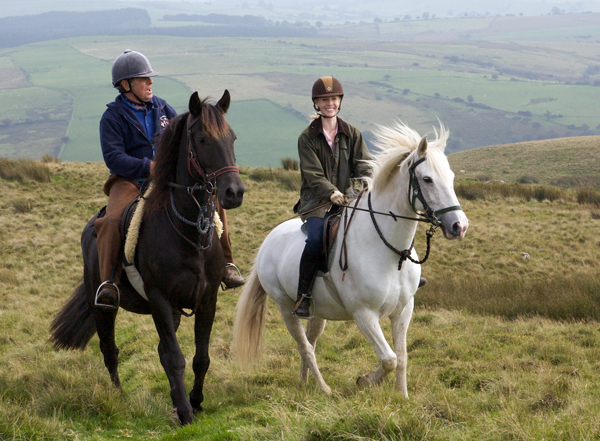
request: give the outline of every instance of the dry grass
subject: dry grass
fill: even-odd
[[[422,269],[429,282],[417,295],[418,304],[408,335],[410,400],[404,400],[395,392],[393,375],[379,387],[358,391],[355,377],[377,366],[374,352],[352,322],[330,322],[316,350],[323,377],[335,391],[331,398],[319,393],[312,380],[306,388],[298,384],[299,359],[296,347],[271,301],[267,315],[264,365],[250,372],[239,372],[230,361],[231,334],[237,291],[221,292],[211,340],[211,365],[205,383],[205,411],[197,423],[183,429],[170,420],[169,386],[155,350],[158,340],[151,318],[120,311],[116,330],[124,394],[111,387],[95,337],[83,352],[54,352],[47,343],[49,322],[82,275],[79,236],[84,224],[106,201],[100,190],[108,172],[101,164],[51,163],[52,183],[0,180],[0,248],[0,435],[0,439],[95,440],[129,439],[260,440],[372,440],[557,439],[595,439],[600,430],[600,384],[598,380],[599,247],[598,221],[590,215],[590,206],[578,204],[574,199],[538,202],[514,197],[460,201],[471,223],[465,240],[457,242],[434,236],[431,257]],[[252,169],[242,169],[242,177],[248,188],[243,206],[228,213],[235,260],[246,275],[267,229],[290,217],[299,193],[287,189],[276,179],[253,180]],[[178,335],[187,363],[186,384],[192,384],[193,320],[183,320]],[[22,198],[32,201],[30,213],[16,213],[8,201]],[[415,246],[422,254],[425,246],[424,230],[420,227]],[[383,321],[385,334],[390,335],[389,322]]]
[[[554,139],[480,148],[451,154],[449,160],[452,168],[459,178],[471,178],[476,179],[480,175],[486,176],[487,180],[502,180],[516,183],[522,177],[544,184],[562,184],[566,186],[595,185],[597,189],[600,183],[598,179],[600,175],[600,137],[595,136]]]

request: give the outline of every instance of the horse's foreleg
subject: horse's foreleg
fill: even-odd
[[[357,383],[360,387],[366,387],[380,384],[388,373],[395,369],[397,364],[397,359],[396,355],[387,342],[379,324],[379,318],[375,312],[368,310],[363,310],[354,314],[354,319],[361,332],[374,348],[381,362],[380,366],[375,370],[367,373],[358,378]]]
[[[203,388],[205,376],[210,364],[209,349],[209,341],[215,314],[217,297],[216,292],[214,296],[207,304],[203,304],[200,309],[196,312],[195,321],[195,340],[196,352],[193,361],[193,367],[195,378],[193,387],[190,393],[190,401],[194,411],[202,412],[203,392]]]
[[[174,407],[176,408],[179,419],[182,424],[188,424],[195,420],[191,406],[186,394],[184,381],[185,359],[178,343],[175,333],[176,329],[174,316],[172,308],[169,302],[158,292],[148,293],[151,301],[151,307],[152,315],[160,340],[158,350],[162,365],[168,378],[171,389],[170,393]]]
[[[164,346],[161,341],[158,346],[159,358],[162,366],[166,371],[167,355],[168,355]],[[177,312],[173,312],[173,320],[175,332],[176,332],[180,324],[181,318],[181,314]],[[168,375],[168,379],[170,386],[172,390],[175,386],[172,382],[172,378]]]
[[[322,390],[327,394],[331,394],[331,390],[324,381],[318,368],[314,348],[310,343],[307,338],[304,331],[301,320],[292,316],[290,312],[284,313],[282,310],[282,315],[287,328],[289,332],[296,341],[301,358],[301,376],[300,381],[305,382],[308,380],[307,375],[304,379],[302,376],[302,370],[307,368],[311,370],[318,386]]]
[[[407,382],[407,346],[406,341],[407,333],[414,307],[414,298],[412,298],[405,306],[403,310],[400,314],[390,317],[392,326],[394,349],[398,359],[398,363],[396,369],[397,390],[403,394],[408,399]]]
[[[119,351],[116,345],[115,338],[115,319],[118,311],[104,311],[96,308],[94,312],[96,323],[96,327],[100,342],[100,349],[103,355],[106,368],[107,368],[112,382],[116,387],[121,388],[118,372],[118,357]]]
[[[313,319],[308,321],[305,334],[308,341],[313,348],[313,351],[316,350],[316,344],[317,340],[324,330],[326,325],[326,320],[319,317],[314,317]],[[305,383],[308,382],[308,375],[309,367],[304,361],[303,357],[301,363],[300,377],[301,381]]]

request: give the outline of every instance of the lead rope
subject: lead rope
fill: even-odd
[[[430,250],[430,244],[431,238],[437,229],[436,225],[432,224],[426,233],[427,237],[427,249],[425,257],[421,260],[416,260],[411,257],[411,252],[414,246],[414,241],[408,249],[401,251],[392,246],[384,237],[377,223],[372,210],[371,193],[368,194],[368,206],[370,211],[370,215],[375,228],[380,238],[386,246],[400,257],[398,265],[398,270],[400,271],[404,261],[409,260],[416,264],[422,264],[426,262],[429,256]]]

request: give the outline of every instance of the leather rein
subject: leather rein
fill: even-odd
[[[408,199],[412,209],[415,214],[422,217],[410,217],[398,215],[390,211],[386,213],[373,210],[371,199],[371,192],[368,193],[368,209],[358,208],[358,204],[362,196],[367,189],[363,189],[355,201],[349,220],[348,217],[348,209],[351,207],[346,207],[345,214],[343,239],[340,252],[339,264],[342,271],[346,271],[348,267],[346,236],[349,227],[356,211],[364,211],[369,213],[374,226],[380,238],[385,245],[396,254],[400,256],[398,264],[398,270],[401,270],[402,265],[407,259],[416,264],[422,264],[426,262],[429,256],[431,247],[430,242],[436,230],[442,223],[439,217],[445,213],[452,211],[462,210],[461,206],[457,205],[434,211],[429,206],[422,193],[415,170],[418,165],[425,161],[425,156],[409,165],[409,174]],[[386,240],[376,221],[375,214],[393,217],[394,221],[398,219],[405,219],[420,222],[426,222],[430,223],[430,229],[426,232],[427,240],[427,248],[425,257],[421,260],[416,260],[411,257],[411,253],[414,246],[414,238],[410,248],[403,250],[398,250]],[[422,205],[425,210],[417,210],[416,205],[417,199]]]
[[[195,151],[194,140],[192,129],[197,122],[201,120],[201,116],[191,119],[191,113],[187,119],[187,167],[189,175],[196,181],[192,187],[186,186],[172,182],[166,183],[171,187],[170,196],[171,208],[176,217],[185,224],[196,227],[198,234],[198,242],[196,243],[190,239],[177,228],[167,209],[167,216],[172,226],[177,233],[198,252],[205,250],[212,246],[212,234],[206,234],[216,226],[214,222],[215,204],[213,196],[217,190],[216,179],[222,175],[231,172],[239,173],[237,166],[225,166],[209,174],[199,165]],[[197,206],[199,211],[198,218],[194,221],[187,219],[177,210],[174,197],[174,189],[178,188],[186,190]],[[205,204],[200,203],[194,193],[204,191],[208,194]],[[205,236],[208,238],[205,245],[203,244]],[[194,176],[195,172],[198,177]]]

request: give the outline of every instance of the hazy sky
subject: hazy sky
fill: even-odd
[[[318,13],[326,8],[330,11],[353,11],[359,19],[362,14],[366,18],[379,17],[384,19],[407,15],[418,16],[425,12],[441,17],[458,17],[484,15],[544,15],[549,13],[555,8],[565,13],[600,12],[600,0],[565,1],[543,0],[454,0],[450,2],[446,0],[424,0],[417,2],[413,0],[331,0],[327,2],[319,0],[140,0],[1,0],[0,17],[19,15],[27,15],[50,11],[74,11],[123,8],[133,6],[147,9],[153,19],[160,19],[164,14],[181,13],[204,13],[217,12],[221,13],[262,15],[269,18],[278,13],[296,14],[302,12]]]

